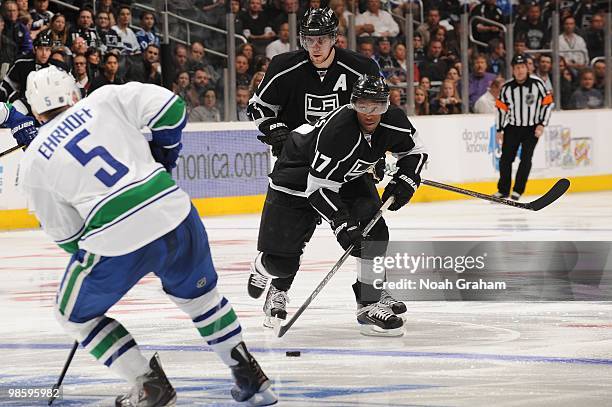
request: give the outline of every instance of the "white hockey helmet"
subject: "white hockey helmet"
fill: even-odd
[[[80,100],[81,94],[72,75],[61,69],[55,66],[51,65],[50,66],[30,73],[27,78],[26,93],[26,98],[34,113],[39,114],[65,106],[71,106]]]

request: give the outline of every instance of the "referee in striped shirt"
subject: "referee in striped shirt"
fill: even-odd
[[[500,176],[498,184],[498,192],[493,196],[518,200],[524,192],[532,164],[532,158],[535,147],[549,120],[552,108],[553,97],[539,78],[529,75],[527,65],[527,57],[519,53],[512,60],[513,79],[509,80],[502,86],[499,98],[496,102],[497,112],[496,123],[498,140],[502,139],[502,153],[499,165]],[[514,187],[511,194],[511,179],[512,165],[520,145],[522,147],[519,166],[517,172]]]

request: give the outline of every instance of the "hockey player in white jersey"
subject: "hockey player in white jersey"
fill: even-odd
[[[124,296],[146,273],[153,272],[158,276],[167,295],[181,309],[189,315],[201,335],[233,373],[236,383],[230,392],[235,400],[253,405],[269,405],[277,402],[269,380],[242,341],[240,324],[229,302],[216,289],[217,277],[212,260],[205,229],[187,194],[178,187],[167,171],[174,166],[180,149],[181,132],[185,124],[185,107],[182,99],[159,86],[137,83],[106,86],[82,101],[74,78],[53,66],[33,73],[28,78],[26,96],[37,118],[43,125],[27,148],[20,164],[19,185],[47,234],[72,255],[60,285],[56,302],[57,317],[68,333],[98,360],[134,386],[128,394],[116,397],[116,406],[163,406],[175,404],[176,393],[163,371],[157,353],[147,362],[132,336],[120,322],[106,315],[107,310]],[[153,132],[150,146],[140,130],[146,126]]]

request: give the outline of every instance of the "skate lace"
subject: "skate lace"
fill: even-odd
[[[285,309],[286,305],[289,301],[289,297],[285,291],[280,291],[275,292],[272,297],[271,300],[272,300],[273,308],[280,308]]]
[[[397,303],[398,301],[393,298],[388,292],[383,290],[380,301],[379,301],[381,304],[390,306]]]
[[[266,287],[268,278],[267,277],[262,275],[255,271],[252,274],[251,284],[256,286],[260,288],[264,288]]]
[[[386,308],[380,307],[374,307],[370,312],[370,316],[385,321],[396,315],[394,314]]]

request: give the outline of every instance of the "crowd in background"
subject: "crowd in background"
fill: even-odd
[[[415,3],[397,0],[329,0],[329,5],[340,21],[337,47],[347,48],[348,16],[354,15],[358,52],[375,60],[392,88],[390,103],[401,106],[406,103],[405,86],[408,79],[415,83],[415,111],[417,115],[462,114],[462,99],[469,98],[469,111],[479,113],[492,112],[501,86],[506,79],[504,33],[498,26],[475,20],[471,28],[475,39],[484,45],[472,45],[468,51],[470,57],[469,78],[462,78],[459,41],[461,4],[458,0],[424,0],[424,20],[414,31],[414,78],[407,78],[407,52],[401,19],[412,6],[416,16],[421,14]],[[14,61],[32,53],[32,45],[38,36],[48,36],[53,40],[49,57],[61,62],[75,77],[85,96],[101,86],[134,81],[161,84],[160,45],[156,15],[113,0],[100,0],[94,13],[90,4],[73,1],[80,11],[64,9],[48,0],[2,0],[0,4],[0,80]],[[553,96],[563,109],[603,108],[606,67],[602,57],[604,52],[604,26],[608,3],[594,0],[552,0],[548,1],[472,0],[467,5],[471,17],[479,16],[504,24],[511,19],[514,23],[514,54],[528,52],[530,73],[540,78],[552,90],[552,57],[550,53],[552,12],[558,2],[560,11],[560,51],[561,94]],[[288,13],[297,13],[298,19],[308,8],[321,6],[321,0],[228,0],[235,17],[236,33],[244,35],[247,42],[238,46],[235,62],[236,82],[236,112],[238,120],[247,121],[246,108],[250,97],[262,79],[272,57],[289,50]],[[174,92],[186,99],[190,121],[223,121],[222,109],[224,60],[208,53],[214,43],[223,45],[223,38],[202,32],[199,39],[195,30],[188,45],[172,44],[172,63],[166,64]],[[170,0],[170,9],[224,29],[225,0],[204,0],[186,1]],[[462,80],[468,80],[469,95],[461,95]],[[132,23],[133,11],[138,28]]]

